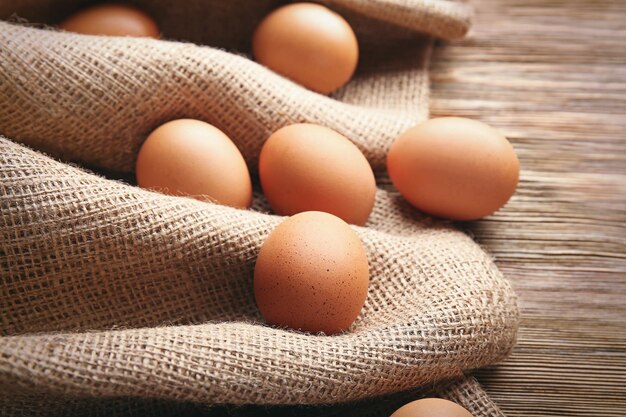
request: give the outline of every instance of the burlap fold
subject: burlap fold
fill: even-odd
[[[330,1],[355,27],[363,53],[355,80],[329,98],[313,93],[252,62],[244,55],[249,33],[275,2],[197,0],[184,3],[160,0],[141,4],[158,19],[166,38],[187,39],[223,47],[231,51],[176,41],[85,36],[0,22],[0,134],[10,138],[0,138],[0,316],[0,405],[15,414],[36,415],[27,398],[39,398],[34,404],[66,404],[58,414],[81,415],[76,404],[126,399],[204,404],[330,404],[368,398],[432,384],[504,358],[514,345],[518,315],[514,293],[487,255],[468,237],[447,224],[423,217],[384,185],[385,154],[395,135],[427,116],[427,65],[431,41],[413,30],[445,37],[457,37],[467,29],[468,13],[464,6],[442,0],[406,1]],[[371,218],[365,228],[354,227],[367,248],[372,279],[365,308],[348,333],[336,336],[311,335],[264,326],[255,304],[251,284],[253,264],[263,239],[282,219],[269,213],[261,194],[256,194],[253,210],[239,210],[184,198],[161,195],[93,174],[25,147],[20,142],[64,160],[131,175],[138,148],[148,133],[162,122],[180,117],[199,118],[220,127],[237,143],[254,173],[260,147],[271,131],[293,122],[316,122],[338,130],[355,142],[375,168],[380,186]],[[0,6],[0,17],[14,11],[26,17],[49,16],[48,24],[63,17],[50,12],[50,1],[21,1],[13,8]],[[467,380],[448,392],[471,405],[484,395],[473,381]],[[497,415],[495,405],[475,406],[477,415]],[[78,6],[78,1],[62,1],[58,8],[68,11]],[[197,13],[205,9],[204,31]]]
[[[15,393],[10,397],[0,395],[0,408],[6,416],[80,416],[103,417],[133,416],[142,417],[208,417],[221,416],[244,417],[314,417],[318,416],[331,417],[387,417],[406,403],[425,397],[437,396],[456,402],[464,407],[475,416],[488,417],[503,417],[501,410],[487,395],[474,377],[463,377],[462,379],[440,382],[436,389],[427,387],[360,401],[344,403],[337,405],[299,405],[261,406],[257,405],[219,406],[151,398],[134,398],[128,397],[104,398],[55,396],[51,395],[39,396],[28,395],[23,392]]]
[[[250,276],[259,249],[267,234],[281,221],[279,217],[150,192],[96,176],[51,159],[1,138],[0,172],[3,248],[2,332],[5,336],[0,344],[0,379],[12,386],[32,385],[33,389],[87,396],[138,396],[212,403],[325,403],[353,400],[402,390],[459,375],[461,371],[490,364],[508,353],[515,338],[516,312],[514,294],[486,254],[468,236],[445,225],[420,223],[404,214],[401,200],[380,189],[370,227],[356,228],[367,249],[371,275],[370,288],[364,309],[348,333],[333,337],[304,334],[264,326],[254,301]],[[376,230],[375,223],[385,223],[386,231]]]

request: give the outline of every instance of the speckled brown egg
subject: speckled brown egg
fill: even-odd
[[[80,11],[64,20],[59,26],[63,30],[82,34],[116,36],[148,37],[155,38],[159,38],[159,30],[157,24],[151,17],[141,10],[130,5],[122,4],[109,3],[96,5]]]
[[[252,48],[255,60],[280,74],[314,91],[326,94],[338,89],[350,80],[357,66],[359,53],[357,38],[349,24],[337,13],[321,5],[312,3],[294,3],[279,8],[270,14],[260,23],[253,36]]]
[[[400,408],[391,415],[391,417],[474,417],[465,408],[453,402],[447,400],[436,398],[426,398],[420,400],[414,401],[407,404]]]
[[[371,167],[365,157],[351,141],[334,130],[316,124],[294,124],[279,129],[268,138],[261,151],[259,163],[259,171],[260,181],[265,195],[272,208],[277,214],[290,215],[305,211],[324,211],[335,215],[352,224],[361,225],[365,224],[373,208],[376,192],[376,181]]]
[[[285,220],[275,228],[262,245],[254,270],[254,293],[259,310],[267,322],[273,325],[314,333],[322,332],[329,335],[344,331],[354,322],[363,307],[367,294],[369,282],[369,267],[365,249],[358,235],[342,220],[328,213],[311,211],[300,213]]]
[[[414,206],[424,212],[435,216],[456,220],[474,220],[491,214],[506,204],[515,191],[519,176],[519,161],[511,144],[501,133],[484,123],[470,119],[454,117],[443,117],[429,120],[406,131],[397,138],[388,152],[387,165],[389,176],[400,193]]]
[[[164,124],[153,131],[141,146],[136,161],[136,178],[139,186],[172,195],[187,196],[202,200],[245,209],[250,206],[252,198],[252,186],[249,172],[245,160],[234,143],[219,129],[203,121],[190,119],[178,119]]]

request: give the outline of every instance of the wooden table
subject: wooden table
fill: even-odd
[[[479,379],[508,416],[626,416],[626,1],[618,0],[472,0],[477,12],[473,30],[465,40],[437,46],[432,65],[431,116],[455,115],[478,118],[501,129],[513,143],[521,159],[522,173],[518,192],[505,209],[490,218],[465,227],[493,255],[502,271],[513,283],[518,294],[522,315],[518,346],[507,362],[478,373]]]

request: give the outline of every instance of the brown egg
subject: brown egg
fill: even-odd
[[[323,212],[304,212],[286,219],[267,237],[259,253],[254,270],[254,294],[261,313],[268,323],[293,329],[316,333],[335,334],[348,328],[358,316],[366,299],[369,281],[369,270],[366,252],[357,234],[341,219]]]
[[[132,6],[124,4],[109,4],[96,5],[78,12],[68,18],[60,24],[60,28],[64,30],[83,34],[98,35],[144,37],[159,38],[159,30],[154,20],[144,12]]]
[[[240,152],[233,142],[221,131],[212,125],[198,120],[181,119],[169,122],[161,126],[151,133],[141,147],[136,162],[136,176],[138,185],[172,195],[190,196],[200,200],[211,201],[235,207],[245,208],[251,206],[252,188],[248,168]]]
[[[266,197],[275,212],[282,215],[290,215],[305,211],[324,211],[335,215],[352,224],[364,225],[373,207],[376,190],[376,184],[373,172],[367,160],[355,145],[342,135],[328,128],[312,124],[294,124],[280,129],[271,135],[262,148],[259,163],[259,171],[261,184]]]
[[[466,409],[455,403],[447,400],[436,398],[426,398],[420,400],[414,401],[407,404],[400,408],[391,415],[391,417],[473,417]]]
[[[323,6],[312,3],[296,3],[281,7],[270,14],[260,23],[253,36],[252,47],[253,55],[257,61],[278,73],[310,89],[325,94],[334,91],[349,81],[354,73],[357,66],[359,53],[357,39],[350,25],[338,14]]]
[[[393,183],[403,196],[414,206],[424,212],[435,216],[457,220],[473,220],[489,215],[503,206],[515,192],[519,176],[519,162],[513,147],[504,136],[494,129],[481,122],[463,118],[446,117],[432,119],[410,129],[398,137],[389,150],[387,161],[388,173]]]

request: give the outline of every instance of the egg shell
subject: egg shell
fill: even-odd
[[[179,119],[164,124],[152,132],[143,144],[138,154],[136,164],[136,178],[139,186],[174,195],[190,196],[200,200],[209,201],[240,208],[246,208],[250,206],[252,198],[252,186],[248,169],[243,157],[234,143],[221,131],[215,127],[202,121],[190,119]]]
[[[447,400],[436,398],[426,398],[420,400],[414,401],[407,404],[400,408],[391,415],[391,417],[474,417],[465,408],[453,402]]]
[[[95,35],[122,36],[144,37],[159,38],[159,30],[155,21],[148,15],[144,12],[132,6],[124,4],[100,4],[82,10],[71,16],[61,23],[59,27],[64,30],[77,33]]]
[[[268,201],[275,212],[282,215],[290,215],[305,211],[324,211],[335,215],[352,224],[364,225],[373,208],[376,191],[376,181],[372,170],[367,160],[357,147],[345,137],[329,128],[312,124],[294,124],[280,129],[270,136],[262,148],[259,163],[259,174],[262,187]]]
[[[443,117],[429,120],[406,131],[397,138],[388,152],[387,163],[388,174],[395,186],[410,203],[420,210],[431,215],[456,220],[474,220],[491,214],[506,204],[515,191],[519,176],[519,162],[513,147],[505,137],[497,131],[484,123],[470,119],[453,117]]]
[[[335,216],[321,212],[305,212],[290,217],[277,226],[264,242],[257,259],[254,272],[254,293],[259,310],[268,323],[279,326],[314,333],[323,332],[329,335],[343,331],[351,325],[360,313],[366,299],[369,282],[369,269],[366,251],[358,235],[343,221]]]
[[[257,61],[278,73],[310,89],[325,94],[334,91],[349,81],[355,72],[358,63],[359,53],[358,41],[350,25],[338,14],[323,6],[312,3],[293,3],[279,8],[268,15],[260,24],[253,35],[252,52]]]

